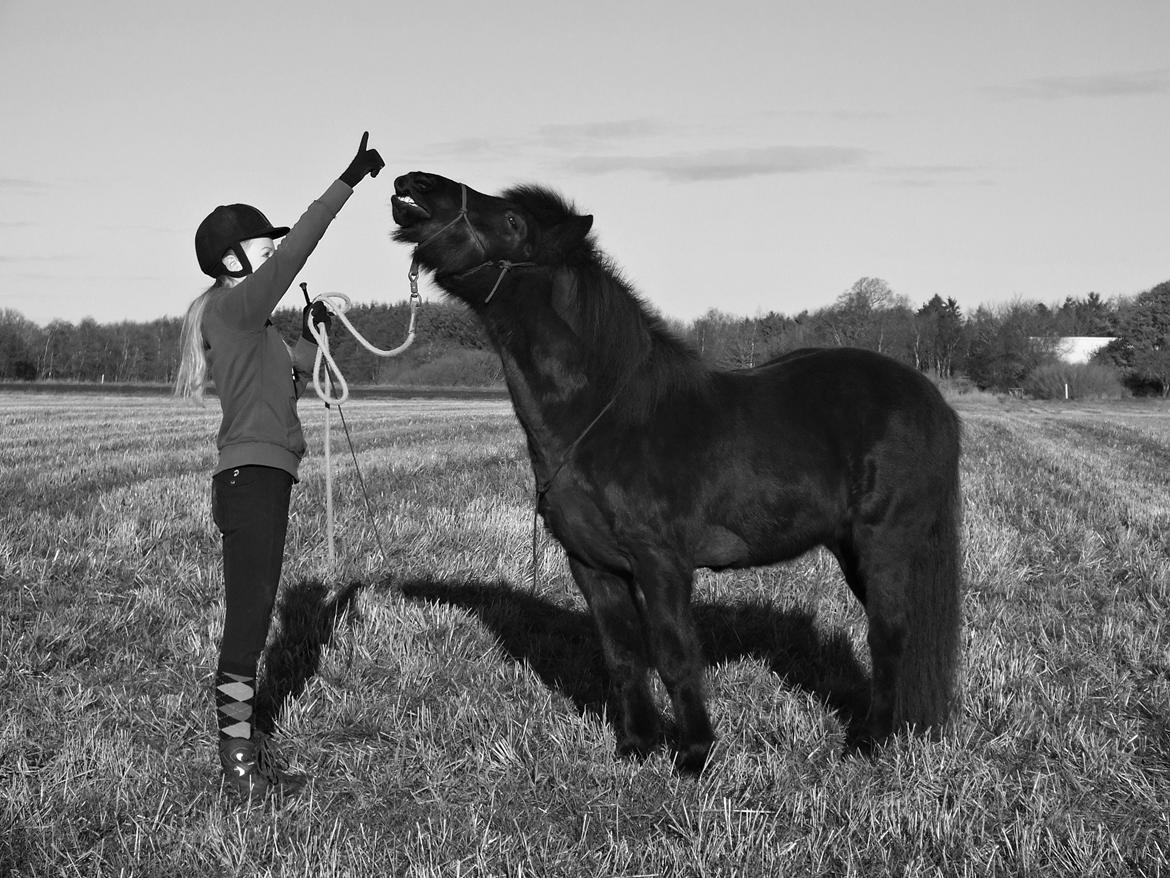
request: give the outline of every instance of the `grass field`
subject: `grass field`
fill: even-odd
[[[843,724],[866,680],[863,618],[829,557],[816,553],[784,567],[698,576],[697,612],[708,654],[710,706],[721,735],[711,767],[698,779],[674,774],[667,753],[639,762],[619,760],[604,714],[597,641],[558,547],[542,534],[537,585],[531,588],[531,475],[521,435],[506,403],[360,400],[346,409],[387,557],[363,508],[341,429],[334,430],[340,570],[326,569],[322,455],[307,458],[294,500],[279,618],[268,653],[265,715],[277,724],[286,756],[315,779],[306,794],[280,808],[236,809],[218,790],[210,683],[222,613],[217,533],[209,517],[209,486],[218,407],[199,410],[154,397],[0,394],[0,875],[608,876],[833,875],[1162,875],[1170,845],[1170,409],[1135,404],[1089,407],[960,401],[965,424],[966,621],[962,711],[941,742],[901,740],[870,758],[843,756]],[[311,447],[320,450],[323,409],[305,401],[301,409]]]

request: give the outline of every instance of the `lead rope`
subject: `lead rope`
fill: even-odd
[[[388,556],[382,543],[375,516],[341,405],[349,399],[349,389],[344,377],[331,354],[328,333],[324,328],[320,328],[310,319],[308,323],[308,330],[318,344],[313,369],[313,388],[326,407],[324,430],[324,461],[326,488],[326,523],[327,557],[329,570],[336,571],[335,533],[333,503],[331,441],[331,409],[335,404],[340,417],[366,507],[383,562],[389,564]],[[376,356],[390,358],[404,353],[414,342],[417,309],[421,301],[417,281],[419,272],[417,261],[413,261],[408,275],[411,289],[410,302],[410,316],[406,339],[399,347],[384,351],[371,344],[353,325],[345,315],[345,311],[352,306],[351,300],[342,293],[322,294],[310,300],[306,284],[302,282],[301,287],[308,303],[323,302],[333,315],[337,317],[359,343]],[[330,372],[336,377],[341,394],[333,397],[333,382]]]

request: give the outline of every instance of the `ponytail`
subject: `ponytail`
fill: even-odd
[[[208,368],[202,325],[204,312],[212,295],[226,286],[222,277],[190,303],[182,325],[179,343],[179,361],[174,390],[174,397],[191,399],[202,406]]]

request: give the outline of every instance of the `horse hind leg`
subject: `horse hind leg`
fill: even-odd
[[[571,571],[590,608],[599,635],[608,672],[610,701],[616,709],[615,728],[617,735],[617,752],[622,756],[646,757],[662,738],[660,718],[648,685],[649,666],[642,623],[627,580],[589,567],[570,558]]]
[[[893,733],[908,728],[920,732],[935,732],[947,721],[951,704],[959,625],[957,550],[946,521],[928,527],[914,526],[875,528],[865,541],[859,540],[858,567],[866,598],[865,605],[869,624],[867,638],[873,665],[871,700],[862,746],[883,740]]]

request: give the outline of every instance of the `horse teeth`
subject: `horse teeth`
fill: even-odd
[[[413,206],[418,206],[411,196],[405,195],[407,196],[400,196],[400,201],[405,204]]]

